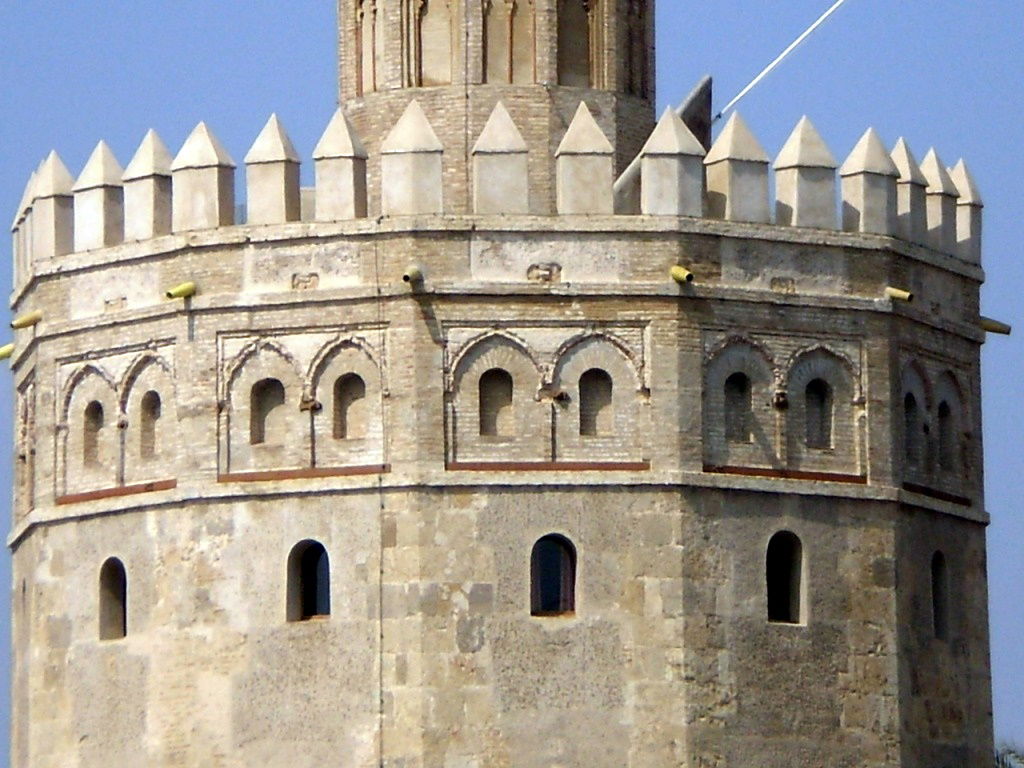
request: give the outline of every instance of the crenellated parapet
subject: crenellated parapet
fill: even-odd
[[[104,141],[99,143],[76,180],[54,151],[31,176],[13,223],[16,285],[25,285],[35,265],[65,256],[168,235],[244,225],[251,228],[302,221],[333,222],[365,218],[371,209],[387,217],[451,214],[446,186],[449,153],[418,100],[413,98],[372,155],[343,111],[336,112],[314,151],[315,188],[300,189],[300,157],[279,118],[272,116],[245,156],[244,214],[236,220],[236,165],[207,124],[200,122],[173,159],[157,134],[150,130],[125,170]],[[674,111],[666,111],[641,151],[640,216],[691,217],[774,226],[891,236],[974,265],[980,265],[983,202],[963,160],[950,170],[932,149],[920,165],[903,138],[888,152],[875,130],[868,130],[840,166],[809,118],[803,117],[773,162],[740,114],[733,114],[708,152]],[[550,160],[556,189],[554,216],[612,215],[615,148],[585,101],[581,101]],[[472,215],[530,215],[529,146],[520,127],[502,102],[498,100],[470,152],[473,181]],[[370,200],[368,174],[380,175],[379,201]],[[836,184],[840,184],[841,210],[836,210]]]

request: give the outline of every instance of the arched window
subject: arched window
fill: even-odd
[[[95,466],[99,464],[99,454],[100,438],[104,425],[104,410],[102,404],[97,401],[92,401],[86,407],[84,413],[83,436],[83,463],[88,466]]]
[[[921,417],[916,397],[908,392],[904,398],[904,455],[907,467],[919,467],[922,459],[922,428]]]
[[[938,442],[939,454],[939,464],[942,469],[948,471],[955,471],[957,462],[957,438],[955,421],[951,407],[948,402],[944,401],[939,404],[937,411]]]
[[[592,87],[592,63],[591,59],[592,35],[590,16],[595,0],[558,0],[558,82],[562,85],[584,87]]]
[[[934,637],[941,640],[947,639],[949,623],[948,588],[946,560],[942,551],[936,551],[933,555],[931,563],[931,583],[932,617]]]
[[[340,377],[335,381],[333,396],[333,435],[335,439],[357,439],[366,437],[367,423],[366,405],[365,401],[366,389],[365,383],[359,375],[350,373]]]
[[[313,618],[329,616],[331,612],[330,595],[330,571],[328,555],[324,546],[315,541],[307,540],[295,545],[288,558],[287,613],[287,621],[305,621]]]
[[[534,545],[531,556],[531,614],[535,616],[547,616],[571,614],[575,609],[576,551],[571,542],[564,537],[556,534],[550,534],[538,540]]]
[[[513,379],[509,373],[501,369],[491,369],[484,373],[479,380],[479,418],[480,434],[484,436],[504,436],[512,433]]]
[[[739,372],[731,374],[726,380],[724,387],[724,411],[726,440],[731,443],[749,443],[751,439],[752,411],[752,390],[750,380],[746,374]]]
[[[818,378],[808,382],[805,392],[805,422],[806,444],[808,448],[821,449],[832,448],[833,411],[833,391],[830,385],[822,379]]]
[[[114,640],[124,638],[127,633],[127,582],[126,573],[123,563],[116,558],[110,558],[101,566],[99,581],[99,603],[98,610],[100,640]]]
[[[485,42],[485,82],[498,84],[517,83],[532,83],[534,79],[535,48],[534,43],[534,19],[533,0],[485,0],[485,20],[484,24]]]
[[[154,391],[148,391],[143,395],[140,406],[139,456],[144,459],[151,459],[156,455],[157,439],[157,425],[161,415],[161,400],[159,394]]]
[[[580,378],[579,383],[580,436],[588,436],[609,435],[613,430],[613,414],[612,403],[613,383],[611,377],[605,371],[598,369],[587,370]]]
[[[775,534],[769,541],[766,558],[766,579],[768,620],[771,622],[796,624],[802,621],[802,545],[800,540],[794,533],[782,531]]]
[[[283,384],[275,379],[264,379],[254,384],[251,391],[250,414],[250,443],[255,445],[270,442],[282,442],[284,437],[283,432],[283,415],[285,399],[285,390]]]
[[[455,0],[419,0],[413,6],[419,8],[418,31],[418,85],[423,86],[446,85],[452,83],[452,62],[453,50],[452,11],[451,4]]]

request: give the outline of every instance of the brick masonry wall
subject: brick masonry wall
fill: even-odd
[[[113,248],[42,263],[22,302],[47,307],[46,323],[20,334],[15,376],[19,390],[34,385],[32,502],[21,487],[14,531],[14,766],[107,765],[124,759],[155,766],[293,765],[297,753],[312,764],[344,752],[355,765],[405,765],[748,765],[911,766],[925,759],[979,767],[991,744],[984,613],[983,508],[977,438],[957,487],[935,485],[969,505],[899,489],[900,370],[914,357],[931,380],[951,368],[962,382],[967,422],[976,425],[978,340],[967,328],[977,282],[889,240],[712,222],[649,222],[633,218],[447,217],[414,220],[226,229]],[[766,344],[780,364],[812,341],[852,358],[866,416],[863,450],[834,457],[836,473],[865,474],[865,483],[706,472],[705,376],[713,347],[733,337]],[[572,360],[571,339],[592,337],[588,366],[603,361],[630,402],[617,410],[619,438],[602,438],[571,460],[650,462],[640,467],[463,468],[448,420],[461,406],[459,360],[497,328],[515,338],[537,363],[521,381],[531,407],[571,419],[573,404],[557,405],[559,360]],[[138,391],[157,386],[165,403],[163,433],[179,441],[160,466],[174,487],[117,486],[116,472],[98,484],[64,441],[81,428],[77,381],[109,389],[109,451],[135,450]],[[370,351],[358,360],[379,410],[380,449],[333,454],[341,469],[384,463],[369,473],[317,475],[310,451],[329,413],[315,408],[317,359],[338,344]],[[287,465],[259,464],[268,476],[232,478],[232,440],[252,377],[231,390],[236,361],[255,376],[292,377],[286,405],[299,424]],[[576,616],[550,619],[529,616],[529,550],[536,538],[554,531],[574,541],[579,563]],[[764,550],[778,529],[796,532],[805,544],[806,626],[765,622]],[[285,622],[284,565],[291,547],[309,537],[325,544],[331,559],[332,617],[298,624]],[[97,570],[112,555],[125,562],[130,585],[127,639],[97,640]],[[956,597],[950,642],[927,638],[928,564],[936,548],[947,552]],[[895,274],[921,285],[922,295],[966,296],[964,303],[890,305],[877,299]],[[186,305],[161,298],[162,286],[195,278],[201,292]],[[423,294],[411,294],[400,275],[414,257],[427,275]],[[683,290],[667,280],[668,266],[683,261],[701,277]],[[526,443],[515,460],[551,462],[550,445]],[[534,263],[558,264],[557,281],[538,282]],[[169,382],[139,363],[150,356],[168,364]],[[773,438],[784,455],[787,418]]]

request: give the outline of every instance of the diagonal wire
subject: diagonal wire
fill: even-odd
[[[725,113],[731,109],[755,87],[812,34],[834,14],[847,0],[838,0],[763,70],[735,97],[720,111],[716,115],[711,122],[715,122],[722,118]]]

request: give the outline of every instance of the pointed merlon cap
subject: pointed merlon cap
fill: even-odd
[[[414,99],[409,104],[398,121],[381,144],[381,154],[398,154],[422,152],[443,152],[443,147],[427,117],[418,101]]]
[[[920,169],[927,182],[927,194],[938,194],[958,196],[958,190],[934,148],[931,148],[921,164]]]
[[[926,186],[928,182],[922,173],[918,164],[905,139],[900,137],[891,153],[891,157],[898,171],[900,183],[910,183],[922,186]]]
[[[949,174],[951,179],[959,192],[959,204],[964,205],[971,205],[982,207],[983,201],[978,190],[976,183],[964,160],[962,158],[954,168],[950,169]]]
[[[189,136],[171,164],[171,171],[177,171],[190,168],[227,167],[234,168],[235,164],[228,152],[210,130],[205,122],[200,122]]]
[[[481,133],[472,150],[472,154],[516,154],[528,152],[528,148],[518,128],[503,103],[498,101],[491,113]]]
[[[156,132],[150,129],[146,134],[135,154],[127,166],[121,180],[126,182],[158,176],[170,176],[172,160],[169,150]]]
[[[777,157],[774,166],[776,170],[800,167],[810,167],[834,169],[837,164],[831,152],[818,132],[808,117],[804,116],[800,120]]]
[[[645,155],[660,155],[677,156],[682,155],[704,157],[706,152],[701,144],[678,114],[671,108],[667,108],[641,151]]]
[[[244,159],[246,164],[278,163],[282,162],[299,163],[300,157],[275,112],[269,119],[250,149]]]
[[[121,186],[124,171],[110,148],[105,141],[100,141],[90,156],[86,164],[74,185],[73,191],[78,192],[101,187]]]
[[[11,229],[15,230],[26,214],[33,200],[36,173],[34,170],[27,182],[20,200],[17,207],[12,224]]]
[[[366,150],[356,132],[354,127],[343,110],[337,109],[314,150],[313,155],[314,160],[341,158],[355,158],[366,159],[368,155]]]
[[[69,196],[73,193],[74,180],[67,168],[56,151],[51,151],[40,167],[37,173],[35,195],[35,199],[41,199],[62,196]]]
[[[708,165],[727,160],[769,163],[769,157],[738,112],[734,112],[708,153],[704,162]]]
[[[563,155],[579,155],[612,154],[614,150],[611,144],[591,113],[585,102],[581,102],[556,152],[556,157]]]
[[[869,128],[859,141],[843,164],[839,171],[841,176],[850,176],[864,174],[868,174],[898,177],[900,173],[885,147],[879,135],[874,128]]]

